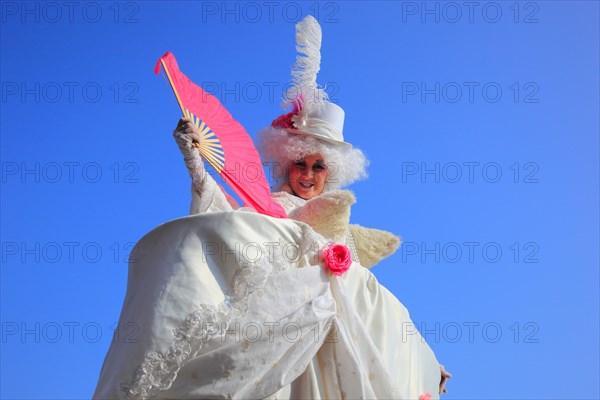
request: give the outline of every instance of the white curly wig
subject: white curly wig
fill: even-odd
[[[258,148],[264,162],[268,163],[267,167],[273,180],[273,191],[281,190],[282,185],[287,183],[289,166],[293,163],[309,155],[319,153],[323,156],[328,172],[324,189],[325,192],[345,187],[356,181],[367,177],[366,168],[369,162],[361,150],[348,146],[341,146],[305,135],[288,133],[285,129],[270,126],[258,132]]]

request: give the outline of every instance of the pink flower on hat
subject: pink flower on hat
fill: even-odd
[[[293,119],[302,111],[303,107],[303,102],[304,100],[302,95],[300,94],[297,98],[291,101],[293,105],[293,109],[289,113],[281,115],[279,117],[272,121],[271,125],[274,127],[288,129],[293,129],[295,128]]]
[[[323,254],[324,261],[328,268],[331,273],[339,277],[349,269],[352,262],[351,253],[347,246],[339,244],[333,243],[324,249]]]
[[[431,395],[427,392],[427,393],[420,395],[418,400],[429,400],[431,399]]]
[[[293,128],[292,122],[292,118],[294,117],[296,111],[291,111],[290,113],[284,114],[272,121],[271,125],[274,127],[281,128],[285,128],[289,129]]]

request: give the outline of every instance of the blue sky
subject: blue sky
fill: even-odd
[[[171,134],[180,112],[164,77],[152,74],[156,60],[168,50],[174,53],[183,72],[217,96],[252,135],[281,113],[279,103],[294,61],[294,23],[309,13],[321,20],[323,34],[321,84],[327,84],[331,98],[346,110],[345,137],[369,156],[369,179],[351,186],[358,200],[352,211],[352,222],[393,232],[404,238],[403,248],[373,269],[378,279],[401,300],[442,363],[454,374],[446,399],[599,399],[599,366],[599,3],[594,1],[469,2],[174,2],[152,1],[112,2],[1,2],[1,245],[1,398],[90,398],[120,312],[126,286],[128,252],[136,241],[159,224],[187,214],[190,198],[189,178]]]

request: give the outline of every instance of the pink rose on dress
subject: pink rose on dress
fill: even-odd
[[[426,394],[423,394],[419,396],[419,400],[429,400],[431,399],[431,395],[428,393],[424,393]]]
[[[352,262],[351,253],[349,249],[344,245],[332,243],[328,247],[324,249],[323,254],[324,260],[327,266],[331,273],[339,277],[349,269]]]

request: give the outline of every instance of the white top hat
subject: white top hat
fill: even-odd
[[[310,111],[294,109],[292,112],[283,115],[273,121],[272,126],[283,128],[289,133],[309,136],[332,143],[352,147],[352,145],[344,141],[343,133],[343,129],[345,113],[343,109],[334,103],[327,102],[311,106]]]

